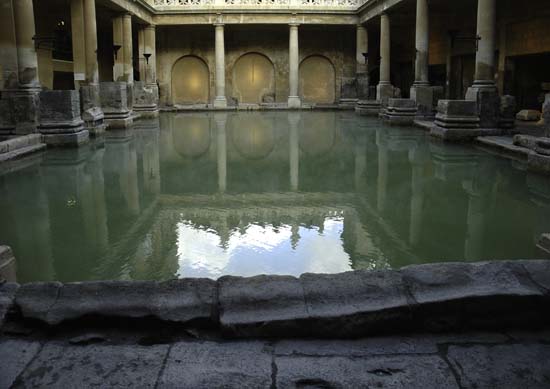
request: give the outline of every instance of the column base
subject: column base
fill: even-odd
[[[82,113],[81,115],[84,122],[85,129],[88,130],[91,136],[98,136],[104,133],[105,129],[104,118],[104,114],[100,106],[99,85],[97,84],[90,84],[80,86],[80,96],[82,109]]]
[[[225,96],[219,96],[215,98],[213,102],[213,107],[216,109],[223,109],[227,108],[227,100]]]
[[[480,127],[485,128],[497,128],[498,124],[500,107],[500,99],[497,87],[494,82],[482,81],[475,81],[472,87],[468,88],[466,95],[466,100],[472,101],[476,102],[478,112],[480,120]]]
[[[369,78],[368,73],[358,73],[356,76],[357,84],[356,82],[357,92],[357,96],[358,100],[368,100],[369,98]]]
[[[391,98],[398,97],[396,96],[395,95],[395,89],[393,85],[390,83],[382,82],[378,84],[377,89],[377,100],[381,102],[381,107],[385,109],[387,107],[388,101]]]
[[[14,110],[15,132],[17,134],[25,134],[36,133],[39,122],[39,89],[31,89],[27,90],[18,90],[13,97]]]
[[[301,100],[299,96],[289,96],[287,105],[289,109],[300,109],[301,107]]]
[[[50,147],[78,147],[89,142],[89,131],[82,129],[81,131],[73,133],[61,133],[47,134],[43,133],[43,142],[47,144],[49,148]]]
[[[427,119],[435,117],[435,107],[434,90],[429,84],[421,83],[414,83],[410,90],[410,98],[415,101],[417,108],[416,117],[420,119]]]

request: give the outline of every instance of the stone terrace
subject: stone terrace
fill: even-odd
[[[19,285],[6,283],[0,287],[0,316],[2,320],[2,336],[0,340],[0,387],[52,386],[169,387],[210,388],[214,387],[325,388],[351,387],[432,388],[547,388],[550,384],[550,261],[504,261],[470,264],[456,263],[413,266],[398,271],[352,272],[335,275],[304,275],[300,277],[260,276],[251,278],[223,277],[219,280],[192,279],[164,282],[100,282],[65,284],[56,283]]]

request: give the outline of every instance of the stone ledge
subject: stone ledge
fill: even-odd
[[[93,317],[135,320],[151,318],[184,328],[191,326],[215,329],[227,337],[291,337],[306,336],[352,338],[381,333],[481,328],[500,329],[509,326],[533,326],[550,323],[550,313],[546,308],[550,302],[550,261],[527,260],[472,263],[448,263],[411,266],[395,271],[359,271],[330,275],[305,274],[298,278],[289,276],[223,277],[216,281],[205,279],[186,279],[164,282],[120,282],[116,281],[63,284],[59,283],[39,283],[22,285],[19,289],[11,283],[0,287],[0,295],[4,296],[6,311],[10,308],[20,314],[19,320],[37,320],[52,326],[65,322]]]

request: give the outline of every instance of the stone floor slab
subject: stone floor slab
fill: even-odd
[[[39,342],[11,339],[0,341],[0,388],[9,388],[13,385],[17,378],[24,370],[27,365],[34,357],[38,352],[41,346]]]

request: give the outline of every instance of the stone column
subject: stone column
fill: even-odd
[[[24,134],[36,132],[38,124],[38,116],[39,100],[38,93],[40,90],[40,85],[38,75],[38,64],[37,55],[33,38],[35,35],[35,26],[33,4],[33,0],[18,0],[12,2],[13,8],[17,53],[18,75],[18,91],[14,98],[14,110],[15,132],[19,134]]]
[[[17,52],[12,4],[12,0],[0,0],[0,8],[3,12],[0,12],[0,67],[2,74],[0,74],[1,79],[0,90],[5,90],[16,89],[18,86],[18,75]]]
[[[99,79],[97,55],[97,34],[96,17],[95,0],[84,0],[84,13],[85,35],[86,57],[86,80],[88,84],[98,85]]]
[[[216,96],[214,102],[214,108],[220,108],[222,109],[227,107],[227,101],[225,91],[225,54],[224,31],[224,25],[220,23],[215,25],[215,63],[216,69],[215,76]]]
[[[75,85],[76,89],[79,89],[80,83],[86,81],[86,54],[84,18],[84,4],[83,0],[71,0],[70,6],[71,8],[71,31],[73,55],[73,68]]]
[[[422,117],[432,117],[434,114],[434,101],[433,90],[430,86],[429,79],[429,23],[428,0],[417,0],[416,19],[416,40],[415,81],[410,91],[410,95],[417,105],[417,116]]]
[[[356,32],[356,68],[357,90],[358,99],[364,100],[368,99],[369,84],[368,71],[368,62],[364,55],[364,54],[368,54],[368,33],[366,28],[358,24]]]
[[[446,65],[446,74],[445,95],[445,99],[451,99],[451,87],[452,69],[452,65],[453,43],[453,37],[449,32],[447,39]]]
[[[496,127],[498,123],[499,101],[498,92],[494,78],[495,68],[496,23],[496,0],[478,0],[477,29],[477,34],[479,38],[476,56],[475,79],[473,86],[469,88],[466,94],[466,100],[476,100],[480,117],[480,126],[483,128],[492,128]]]
[[[146,71],[145,80],[147,84],[153,84],[156,86],[157,79],[156,72],[156,29],[154,25],[148,25],[144,30],[144,54],[151,54],[147,62],[146,60]]]
[[[123,21],[122,16],[118,16],[113,18],[113,54],[114,58],[113,75],[113,81],[124,81],[124,55],[123,44],[124,38]]]
[[[296,112],[288,114],[289,128],[289,154],[290,176],[290,185],[291,191],[298,191],[299,185],[299,129],[298,127],[300,119],[300,114]]]
[[[391,84],[390,72],[391,54],[390,20],[388,14],[382,14],[381,17],[380,46],[380,80],[377,89],[377,98],[381,103],[383,107],[387,106],[388,100],[389,98],[393,97],[393,87]]]
[[[301,108],[301,101],[298,90],[299,76],[299,53],[298,24],[290,24],[289,41],[289,87],[288,108]]]
[[[130,14],[125,14],[122,16],[123,32],[123,43],[122,47],[124,60],[124,81],[131,85],[134,81],[133,68],[133,53],[132,30],[132,20]]]

